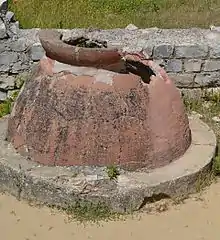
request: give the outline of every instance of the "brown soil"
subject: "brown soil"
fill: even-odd
[[[183,240],[187,239],[192,240],[218,240],[220,233],[219,222],[220,204],[220,180],[213,184],[207,190],[198,195],[194,196],[187,200],[183,204],[171,206],[167,212],[157,213],[152,214],[142,213],[137,217],[132,218],[130,217],[123,221],[103,222],[101,226],[89,224],[85,226],[76,222],[68,222],[66,216],[60,212],[52,211],[47,208],[37,208],[29,206],[27,203],[18,201],[11,196],[5,195],[0,195],[0,223],[1,239],[15,240],[61,240],[59,239],[70,240],[75,239],[79,240],[90,239],[99,240],[124,239],[128,240],[143,239]]]

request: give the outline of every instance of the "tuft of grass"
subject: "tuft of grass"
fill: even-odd
[[[117,167],[113,165],[108,166],[106,168],[106,172],[110,180],[114,180],[117,179],[120,174],[120,173]]]
[[[68,208],[62,209],[70,216],[68,217],[72,220],[76,220],[81,223],[90,222],[97,223],[101,221],[115,220],[123,216],[121,215],[123,214],[116,213],[112,211],[111,210],[105,203],[101,202],[94,202],[86,200],[78,200],[73,205],[66,207]]]
[[[9,114],[10,114],[12,106],[12,102],[11,99],[6,99],[4,102],[0,103],[0,118]]]
[[[16,1],[9,1],[10,10],[14,11],[17,18],[23,28],[32,28],[36,27],[43,28],[86,28],[90,27],[99,28],[123,28],[128,24],[132,23],[141,28],[153,27],[170,28],[206,27],[212,24],[219,25],[220,21],[220,7],[219,9],[220,0],[151,0],[76,0],[55,0],[51,1],[39,0],[20,0]]]
[[[218,155],[214,158],[213,163],[213,171],[216,176],[219,176],[220,174],[220,155]]]
[[[10,114],[13,106],[13,104],[17,97],[19,93],[19,90],[14,91],[5,101],[4,101],[0,103],[0,118],[9,114]]]

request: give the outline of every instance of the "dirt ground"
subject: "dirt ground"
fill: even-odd
[[[123,221],[104,222],[99,226],[94,224],[90,224],[85,226],[74,221],[69,222],[64,214],[54,211],[52,211],[48,208],[36,208],[31,206],[24,202],[19,202],[14,198],[5,194],[0,196],[0,225],[1,239],[8,240],[62,240],[71,240],[75,239],[80,240],[88,239],[101,240],[113,240],[117,239],[136,240],[148,239],[179,240],[219,240],[220,232],[220,181],[215,182],[203,192],[198,195],[194,196],[187,200],[183,204],[172,206],[165,212],[152,214],[142,213],[137,217],[132,218],[130,217]]]

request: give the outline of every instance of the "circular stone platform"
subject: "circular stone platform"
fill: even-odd
[[[91,201],[94,203],[102,202],[108,205],[110,209],[119,212],[124,212],[138,209],[142,206],[146,199],[153,196],[162,195],[172,197],[187,195],[197,190],[198,184],[202,177],[206,177],[211,168],[211,163],[216,151],[216,138],[212,130],[196,116],[189,117],[192,134],[192,143],[184,155],[177,160],[164,167],[145,172],[145,170],[130,172],[122,171],[118,177],[117,181],[110,180],[106,173],[105,167],[51,167],[39,165],[16,153],[13,147],[5,139],[7,129],[8,117],[0,119],[0,186],[1,190],[9,192],[15,196],[20,198],[56,206],[67,207],[79,200]]]

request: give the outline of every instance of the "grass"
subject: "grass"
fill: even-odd
[[[117,166],[111,165],[109,166],[107,166],[106,171],[107,174],[110,180],[116,180],[120,174],[119,170],[118,170]]]
[[[220,0],[135,0],[54,0],[48,1],[50,0],[19,0],[14,3],[10,0],[10,9],[15,12],[17,18],[23,28],[33,28],[37,27],[42,28],[91,28],[123,28],[129,24],[132,23],[139,27],[145,28],[149,27],[174,28],[203,27],[208,27],[212,24],[216,25],[220,24]]]
[[[123,215],[111,211],[111,209],[105,204],[101,202],[93,203],[95,202],[84,200],[80,200],[82,201],[77,201],[75,204],[64,209],[64,210],[68,215],[70,220],[74,219],[81,223],[89,222],[96,223],[103,221],[120,219]]]

